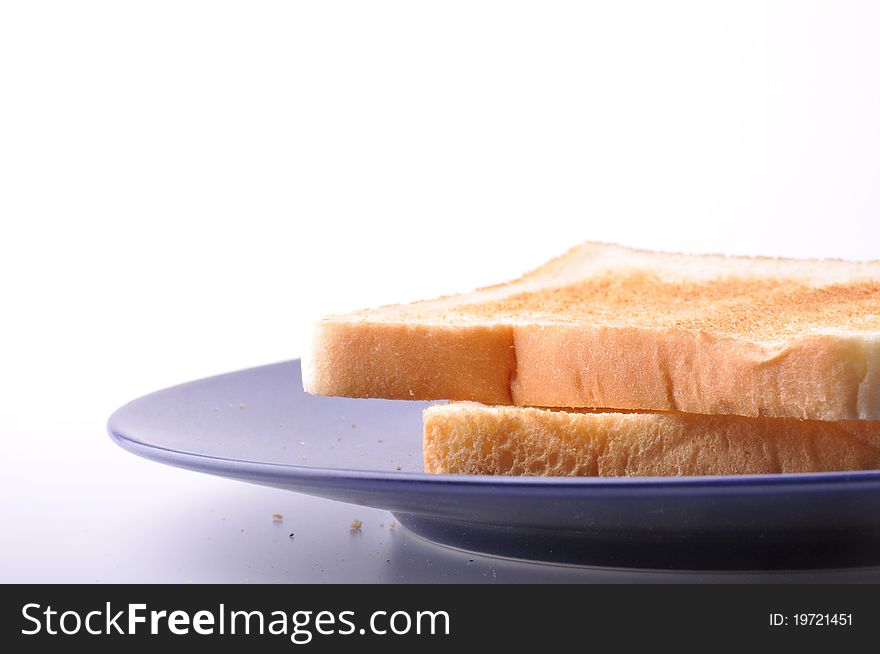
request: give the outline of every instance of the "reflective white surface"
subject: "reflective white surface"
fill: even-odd
[[[392,529],[393,516],[385,512],[212,477],[168,467],[134,457],[111,444],[100,422],[81,421],[71,423],[15,424],[16,443],[6,448],[0,467],[7,493],[0,505],[0,522],[3,526],[3,555],[0,559],[0,582],[169,582],[364,583],[467,582],[472,583],[613,582],[880,581],[880,570],[868,570],[755,574],[723,573],[682,573],[583,568],[511,561],[449,549],[424,541],[397,525]],[[360,530],[350,529],[353,520],[363,521]],[[275,513],[283,514],[283,522],[272,521]]]

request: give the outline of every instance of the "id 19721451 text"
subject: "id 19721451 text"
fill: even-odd
[[[853,613],[811,613],[803,612],[786,615],[781,613],[770,613],[769,618],[769,625],[772,627],[851,627],[853,624]]]

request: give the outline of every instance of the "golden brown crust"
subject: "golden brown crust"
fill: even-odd
[[[619,408],[827,420],[880,419],[880,264],[831,261],[803,261],[664,254],[586,243],[511,283],[489,287],[469,294],[330,317],[318,324],[314,346],[304,362],[305,390],[317,394],[400,399],[444,399],[534,405]]]
[[[424,469],[431,473],[566,476],[665,476],[755,474],[880,469],[880,421],[847,421],[829,422],[731,416],[705,416],[677,413],[599,413],[519,407],[493,407],[472,403],[454,403],[429,407],[424,413]]]
[[[866,373],[865,354],[857,341],[829,336],[806,336],[778,346],[766,346],[728,337],[682,330],[657,331],[633,328],[583,330],[577,327],[554,326],[541,329],[515,328],[517,372],[512,389],[513,404],[529,406],[593,407],[751,416],[793,417],[818,420],[859,419],[858,392]]]
[[[321,341],[312,350],[322,352],[317,361],[305,359],[303,363],[303,379],[322,380],[319,384],[306,389],[315,394],[421,400],[441,397],[466,398],[493,404],[511,403],[510,381],[516,366],[512,342],[512,328],[502,325],[461,328],[439,325],[360,323],[355,327],[349,323],[329,323],[320,330],[318,337]]]

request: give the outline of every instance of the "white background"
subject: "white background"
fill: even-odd
[[[144,580],[146,570],[124,552],[136,538],[142,551],[167,538],[162,526],[170,514],[177,537],[186,540],[186,519],[219,497],[234,498],[247,510],[272,513],[281,495],[247,496],[259,490],[159,466],[117,451],[104,434],[104,420],[117,405],[155,389],[207,375],[295,357],[302,353],[309,322],[319,314],[464,290],[513,277],[585,239],[674,250],[819,257],[880,258],[880,3],[864,2],[301,2],[53,2],[32,0],[0,3],[0,438],[0,514],[6,551],[0,581],[57,578]],[[169,553],[149,569],[172,565]],[[198,581],[219,577],[208,567]]]

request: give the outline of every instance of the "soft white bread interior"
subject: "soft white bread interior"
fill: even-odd
[[[509,406],[490,406],[469,402],[433,405],[424,411],[424,466],[429,473],[566,476],[652,476],[717,475],[866,470],[880,468],[880,421],[802,421],[795,419],[712,416],[675,413],[594,412]]]
[[[316,326],[313,344],[303,361],[304,388],[313,394],[400,399],[446,399],[535,406],[588,407],[827,420],[880,419],[880,263],[735,257],[657,253],[587,242],[517,280],[466,294],[327,317]]]

